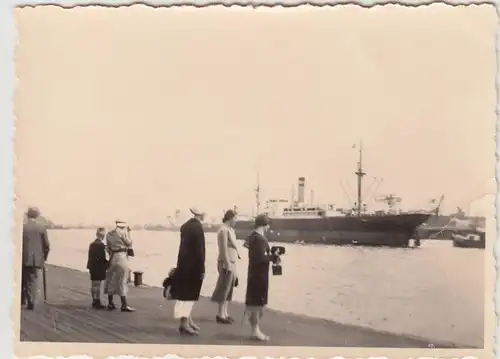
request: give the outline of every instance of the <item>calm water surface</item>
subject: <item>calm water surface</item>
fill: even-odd
[[[431,342],[440,340],[483,347],[484,265],[484,250],[453,248],[450,241],[436,242],[424,241],[420,249],[403,249],[318,246],[287,244],[283,264],[284,276],[272,277],[269,296],[269,307],[278,310],[333,320],[342,323],[358,325],[391,332],[411,334],[428,338]],[[151,285],[160,286],[169,269],[175,266],[180,234],[172,232],[134,231],[133,236],[136,257],[130,260],[132,269],[144,271],[144,282]],[[85,271],[88,245],[94,238],[94,230],[65,230],[49,232],[52,247],[49,263]],[[203,295],[210,296],[217,278],[216,269],[217,246],[214,234],[208,232],[206,247],[206,277],[202,290]],[[241,285],[235,291],[235,301],[244,302],[246,282],[247,255],[239,240],[242,259],[239,264],[239,276]]]

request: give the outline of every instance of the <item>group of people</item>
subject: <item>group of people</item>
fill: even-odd
[[[121,302],[121,312],[133,312],[136,310],[129,306],[127,299],[129,272],[129,257],[133,257],[134,255],[130,233],[130,227],[123,221],[117,219],[115,228],[106,234],[105,228],[98,228],[96,235],[96,239],[89,245],[88,254],[87,268],[90,274],[91,284],[92,306],[95,309],[102,309],[115,310],[116,306],[114,302],[115,295],[119,295]],[[104,292],[108,297],[108,302],[106,307],[101,302],[101,295],[103,287],[104,282]],[[104,239],[106,239],[106,244],[103,243]]]
[[[180,227],[181,242],[179,248],[176,268],[171,273],[171,278],[168,282],[171,299],[176,300],[174,307],[174,318],[180,319],[179,332],[184,335],[198,335],[200,328],[195,324],[191,315],[194,303],[199,300],[201,289],[205,275],[205,238],[202,223],[205,213],[195,208],[189,208],[194,216]],[[259,323],[263,315],[263,309],[267,304],[268,298],[270,262],[279,263],[281,259],[277,253],[272,252],[267,240],[266,235],[270,225],[270,220],[266,215],[260,214],[255,218],[254,230],[245,241],[249,259],[245,302],[249,320],[252,328],[251,338],[260,341],[266,341],[270,338],[261,332]],[[237,260],[241,258],[236,243],[236,235],[233,227],[236,220],[236,211],[229,210],[224,215],[223,222],[217,234],[218,252],[217,268],[219,275],[211,300],[218,303],[218,311],[215,317],[217,323],[224,324],[232,324],[235,320],[228,315],[228,304],[232,299],[234,287],[239,285],[237,270]]]
[[[114,296],[120,296],[122,312],[135,312],[134,308],[130,307],[127,300],[129,273],[129,258],[134,256],[130,227],[123,221],[117,220],[115,228],[107,233],[105,228],[99,228],[96,233],[96,239],[89,245],[87,266],[91,281],[92,308],[97,309],[115,310]],[[201,288],[205,277],[205,238],[202,222],[206,213],[195,208],[190,208],[193,217],[180,227],[180,242],[176,266],[164,283],[171,299],[175,300],[173,317],[180,320],[179,331],[181,335],[199,335],[200,328],[193,320],[191,313],[195,302],[199,300]],[[251,339],[266,341],[270,338],[261,332],[259,324],[268,301],[269,277],[270,262],[279,264],[280,260],[278,253],[272,252],[266,237],[271,221],[264,213],[255,217],[254,230],[245,241],[249,259],[245,302],[246,306],[245,315],[247,315],[252,328]],[[238,250],[234,225],[237,215],[234,210],[227,210],[224,215],[223,222],[217,234],[218,254],[217,262],[218,278],[211,300],[219,305],[215,319],[218,324],[232,324],[235,320],[228,314],[228,304],[232,299],[234,288],[239,285],[237,260],[242,258]],[[38,277],[47,259],[50,249],[46,227],[37,221],[41,211],[35,208],[30,208],[27,213],[27,220],[23,228],[22,289],[22,304],[33,310],[36,298]],[[101,299],[102,292],[108,295],[107,305],[102,304]]]
[[[102,289],[104,283],[104,291],[108,296],[107,310],[112,310],[116,309],[114,302],[115,295],[119,295],[121,300],[121,312],[132,312],[136,310],[129,306],[127,300],[128,278],[129,269],[128,262],[128,257],[133,256],[132,242],[130,238],[130,228],[122,221],[116,221],[116,228],[107,233],[104,228],[98,228],[96,235],[96,240],[90,244],[87,267],[90,272],[91,281],[92,307],[96,309],[106,308],[100,301]],[[21,305],[30,310],[34,309],[39,288],[39,279],[50,251],[50,244],[45,224],[39,221],[40,213],[39,208],[31,207],[26,213],[26,220],[23,226],[22,239],[22,252]],[[105,253],[108,252],[109,260]],[[106,238],[106,245],[103,243]]]

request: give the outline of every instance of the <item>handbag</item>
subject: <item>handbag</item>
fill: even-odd
[[[136,256],[135,255],[135,253],[133,248],[127,248],[127,256],[132,257]]]

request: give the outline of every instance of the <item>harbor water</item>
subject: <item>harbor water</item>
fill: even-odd
[[[269,300],[269,307],[278,310],[391,332],[408,334],[428,338],[429,342],[448,341],[458,344],[483,347],[484,288],[484,250],[453,248],[451,241],[422,241],[422,248],[415,249],[346,247],[285,244],[286,254],[283,258],[283,276],[271,277]],[[173,232],[133,231],[133,239],[136,256],[130,260],[132,269],[144,271],[144,283],[159,287],[170,269],[175,266],[180,234]],[[94,238],[94,230],[52,230],[48,233],[52,245],[48,263],[85,271],[88,245]],[[217,249],[215,234],[206,233],[206,275],[201,294],[209,297],[213,291],[217,277],[216,265]],[[238,275],[241,285],[235,290],[234,300],[244,302],[246,285],[247,253],[240,240],[239,247],[242,258],[238,264]],[[167,317],[173,313],[162,313]]]

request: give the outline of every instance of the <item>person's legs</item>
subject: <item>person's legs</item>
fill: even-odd
[[[227,279],[227,274],[224,269],[223,262],[219,261],[217,266],[218,272],[218,276],[216,284],[210,301],[216,302],[218,306],[218,310],[216,316],[217,322],[226,317],[225,316],[224,303],[227,295],[226,291]]]
[[[103,290],[104,280],[99,280],[99,282],[97,292],[97,300],[98,298],[99,302],[101,302],[102,294],[103,294]]]
[[[234,273],[235,272],[231,273],[230,284],[228,288],[228,292],[226,296],[226,300],[224,304],[224,315],[229,321],[234,322],[233,318],[230,317],[228,311],[229,302],[233,301],[232,300],[235,282],[236,278]]]
[[[27,303],[27,269],[23,264],[22,269],[21,288],[21,305],[26,305]]]
[[[225,318],[226,316],[226,303],[225,301],[221,301],[219,302],[218,303],[218,309],[217,316],[221,318]]]
[[[257,306],[249,306],[248,305],[247,310],[249,313],[249,321],[251,325],[251,337],[254,339],[258,340],[265,341],[269,340],[269,337],[262,333],[260,329],[260,319],[262,318],[263,312],[263,307]]]
[[[95,309],[103,309],[104,307],[101,302],[101,295],[102,281],[98,280],[93,280],[91,286],[92,299],[93,299],[92,307]]]
[[[188,325],[193,329],[199,332],[200,328],[197,324],[195,324],[192,318],[192,310],[195,302],[193,301],[187,301],[189,302],[184,302],[185,304],[186,315],[188,319]]]
[[[221,268],[219,268],[219,275],[216,286],[214,292],[212,296],[212,300],[218,303],[218,309],[216,319],[218,323],[226,324],[230,324],[234,321],[228,316],[228,301],[231,300],[234,284],[234,275],[232,271],[226,272]]]
[[[27,309],[33,311],[36,300],[36,296],[38,288],[38,269],[34,267],[26,267],[26,292],[25,292],[27,303]]]
[[[116,291],[115,286],[116,288],[115,281],[115,271],[114,260],[112,259],[109,267],[106,272],[106,277],[104,287],[104,293],[107,295],[108,299],[108,304],[107,306],[108,310],[115,310],[116,308],[115,304],[114,303],[114,295]]]
[[[94,280],[91,279],[90,291],[92,299],[92,307],[95,308],[96,301],[96,297],[95,290]]]
[[[189,302],[177,300],[174,306],[174,318],[180,319],[179,331],[181,334],[196,335],[196,330],[197,326],[192,323],[192,319],[189,317],[191,316],[192,302]]]
[[[136,310],[129,306],[127,301],[128,285],[128,277],[129,271],[128,267],[124,264],[119,267],[117,271],[118,281],[118,291],[120,296],[121,304],[121,312],[133,312]]]
[[[112,294],[108,294],[108,307],[107,305],[108,310],[115,310],[116,308],[115,304],[114,303],[114,295]]]

